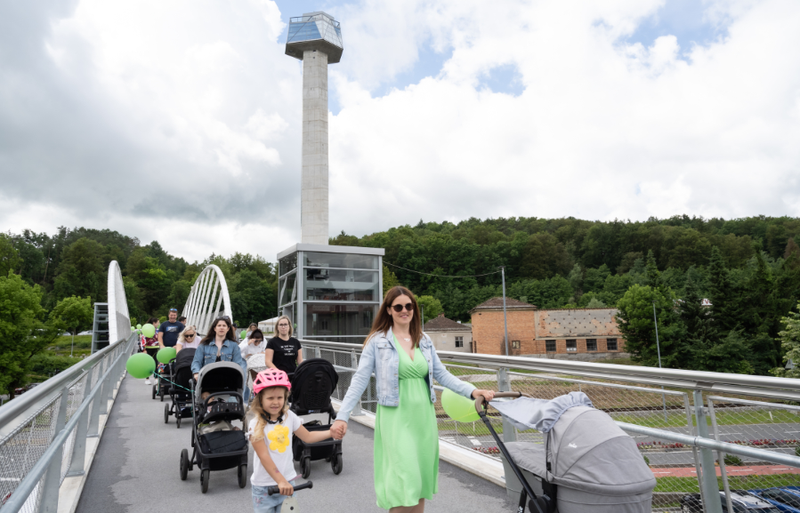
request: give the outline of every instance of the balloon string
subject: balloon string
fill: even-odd
[[[156,376],[157,379],[163,380],[174,385],[179,388],[181,388],[187,391],[192,392],[191,388],[187,388],[176,383],[162,376],[154,371],[152,375]]]

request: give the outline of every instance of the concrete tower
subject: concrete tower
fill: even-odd
[[[301,194],[301,223],[302,243],[328,245],[328,240],[328,79],[327,64],[339,63],[343,50],[343,46],[340,25],[334,18],[323,12],[312,12],[290,19],[285,53],[303,61],[303,116]]]

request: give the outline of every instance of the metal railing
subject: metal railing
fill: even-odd
[[[65,478],[83,475],[85,471],[87,438],[98,437],[100,416],[108,413],[108,404],[123,375],[127,355],[131,354],[138,337],[134,333],[128,338],[117,342],[97,352],[0,408],[0,509],[3,513],[57,511],[60,487]]]
[[[638,442],[637,446],[658,480],[652,507],[665,511],[680,510],[682,497],[699,493],[705,512],[721,513],[720,489],[726,492],[726,501],[730,502],[730,489],[760,489],[800,482],[800,385],[800,380],[795,379],[583,362],[441,351],[439,355],[452,374],[479,387],[506,391],[515,390],[540,398],[549,399],[573,391],[584,391],[596,407],[605,411]],[[361,345],[307,339],[302,341],[305,356],[325,358],[334,364],[341,377],[333,398],[343,399],[360,358]],[[440,438],[499,459],[499,451],[482,423],[462,424],[449,420],[437,402],[436,409]],[[522,440],[541,443],[542,435],[533,430],[521,432],[498,416],[492,418],[493,427],[503,435],[505,441]],[[373,377],[353,415],[361,408],[375,412],[377,401]],[[731,464],[747,463],[737,468],[736,476],[731,476]]]

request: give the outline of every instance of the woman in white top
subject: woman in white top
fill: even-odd
[[[201,338],[197,335],[197,331],[195,325],[188,325],[178,336],[178,340],[176,344],[176,352],[178,352],[185,348],[192,348],[196,349],[199,345]]]
[[[244,359],[247,360],[252,356],[256,354],[263,353],[266,348],[266,344],[263,333],[256,328],[244,341],[239,344],[241,354]]]

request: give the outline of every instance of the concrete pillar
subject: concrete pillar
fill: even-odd
[[[328,245],[328,77],[327,73],[328,55],[322,51],[306,50],[303,54],[303,115],[301,193],[301,239],[303,243]]]

